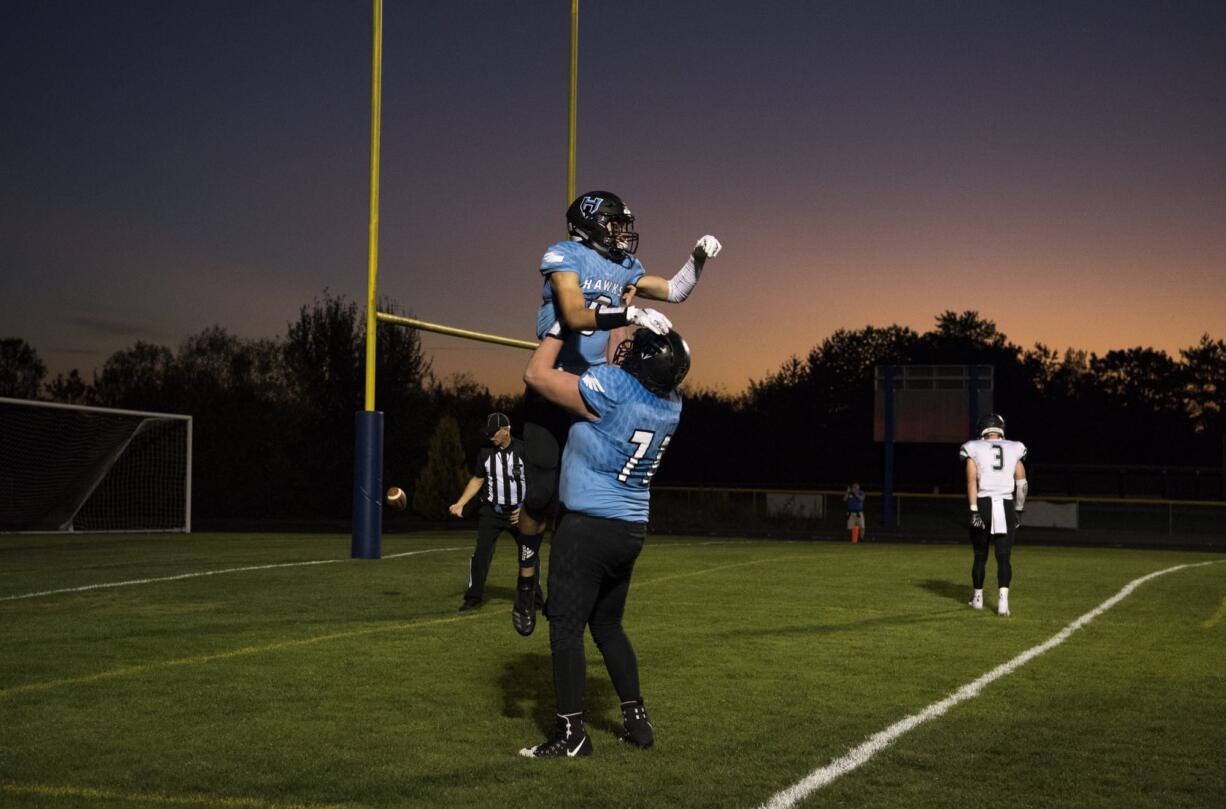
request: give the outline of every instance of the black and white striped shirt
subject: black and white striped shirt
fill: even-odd
[[[482,448],[473,467],[473,476],[485,479],[481,494],[482,501],[488,503],[501,513],[513,510],[522,504],[526,485],[525,480],[523,456],[523,443],[521,439],[512,438],[506,449],[502,449],[492,446]]]

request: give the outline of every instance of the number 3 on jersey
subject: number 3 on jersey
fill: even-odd
[[[634,452],[623,467],[618,476],[619,482],[627,482],[634,471],[646,457],[655,435],[654,431],[636,429],[628,441],[636,446]],[[654,457],[650,461],[650,466],[641,482],[643,486],[647,486],[658,467],[665,451],[671,440],[671,434],[664,436]]]

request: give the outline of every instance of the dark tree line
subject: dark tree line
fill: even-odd
[[[1152,348],[1117,349],[1100,356],[1070,349],[1061,355],[1040,344],[1024,351],[975,312],[944,312],[928,333],[896,326],[841,330],[737,395],[691,388],[679,430],[657,481],[713,485],[816,487],[840,486],[852,478],[879,484],[881,448],[872,441],[874,367],[880,364],[988,364],[995,368],[995,408],[1008,417],[1010,432],[1032,447],[1032,459],[1047,464],[1136,464],[1177,467],[1221,467],[1223,460],[1226,343],[1206,336],[1175,358]],[[51,380],[33,348],[18,338],[0,340],[0,395],[191,414],[195,424],[194,503],[199,519],[348,518],[351,506],[354,413],[363,407],[365,323],[362,309],[353,302],[327,293],[302,308],[281,338],[241,339],[217,325],[185,339],[177,350],[141,342],[111,356],[88,383],[76,369]],[[520,424],[521,397],[496,397],[472,377],[437,380],[415,331],[379,324],[376,402],[385,417],[385,480],[414,494],[441,419],[453,417],[465,452],[471,458],[482,442],[475,429],[492,409],[506,410]],[[896,484],[903,490],[958,485],[959,470],[952,446],[899,445]],[[428,500],[457,495],[430,491]]]
[[[898,326],[837,331],[801,358],[793,357],[762,381],[753,381],[743,395],[730,399],[707,393],[691,395],[665,479],[782,486],[840,486],[853,478],[880,483],[882,446],[872,442],[874,368],[880,364],[980,364],[994,366],[994,408],[1007,416],[1011,435],[1028,443],[1033,462],[1051,465],[1147,465],[1173,467],[1220,467],[1223,463],[1223,404],[1226,399],[1226,343],[1203,336],[1197,345],[1180,351],[1178,360],[1151,348],[1114,349],[1101,356],[1071,349],[1062,356],[1041,344],[1024,351],[975,312],[939,314],[934,329],[923,334]],[[950,445],[906,444],[897,447],[896,481],[903,490],[959,487],[961,470]]]
[[[111,355],[89,383],[75,370],[45,382],[46,368],[23,340],[0,340],[0,395],[141,410],[193,415],[193,508],[198,520],[278,518],[287,519],[347,518],[351,512],[354,417],[364,407],[365,313],[356,303],[327,293],[302,308],[282,338],[245,340],[216,325],[185,339],[176,350],[143,342]],[[467,424],[477,424],[497,403],[487,390],[465,379],[443,382],[435,378],[415,331],[379,324],[375,405],[385,413],[385,479],[409,489],[424,465],[433,427],[444,412]],[[395,311],[395,304],[383,300],[381,309]]]

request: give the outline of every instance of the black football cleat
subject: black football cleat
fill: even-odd
[[[621,704],[624,723],[625,734],[620,737],[621,741],[642,749],[650,749],[654,743],[653,727],[649,719],[642,699],[632,701]]]
[[[516,599],[512,609],[512,622],[514,627],[519,634],[526,637],[531,635],[535,629],[537,608],[534,588],[530,586],[526,588],[518,587],[516,595]]]
[[[520,755],[529,758],[573,757],[591,757],[593,749],[590,737],[586,734],[581,714],[573,714],[569,716],[557,716],[557,724],[553,737],[540,744],[519,750]]]
[[[479,599],[465,599],[459,608],[458,612],[463,613],[477,609],[483,604],[483,600]]]

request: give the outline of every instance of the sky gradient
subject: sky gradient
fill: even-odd
[[[1219,2],[622,2],[582,1],[577,186],[620,193],[638,216],[639,254],[650,273],[670,277],[704,232],[725,244],[686,304],[661,306],[693,346],[693,382],[735,393],[841,328],[900,324],[925,332],[941,310],[977,309],[1018,344],[1091,350],[1151,346],[1175,354],[1205,333],[1226,339],[1226,4]],[[53,371],[91,370],[138,339],[170,345],[215,323],[243,337],[275,336],[323,289],[364,301],[367,241],[371,20],[366,2],[0,2],[0,103],[0,337],[26,338]],[[532,338],[544,248],[564,234],[569,1],[408,3],[385,2],[380,290],[418,318],[525,339]],[[526,353],[427,334],[422,340],[440,376],[465,371],[498,393],[517,390]]]

